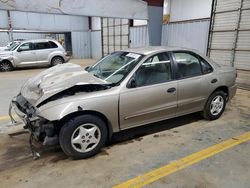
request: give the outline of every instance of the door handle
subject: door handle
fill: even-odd
[[[169,93],[172,93],[176,91],[176,88],[172,87],[174,88],[170,88],[166,91]]]
[[[213,79],[212,78],[211,83],[215,83],[219,80],[216,79]]]

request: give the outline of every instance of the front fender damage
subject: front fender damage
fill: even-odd
[[[32,153],[34,159],[38,158],[40,155],[35,148],[32,143],[33,139],[37,140],[45,145],[55,145],[59,143],[59,135],[61,123],[63,123],[59,121],[66,115],[71,112],[86,110],[82,106],[76,105],[76,102],[70,102],[67,104],[52,105],[52,107],[48,108],[44,108],[54,102],[67,97],[73,96],[79,93],[86,93],[98,91],[108,89],[112,87],[110,85],[96,84],[87,84],[83,85],[77,85],[73,86],[54,95],[46,99],[36,106],[34,106],[28,101],[20,94],[16,97],[14,97],[11,103],[11,107],[24,123],[25,124],[24,128],[30,130],[30,138],[29,142]],[[10,118],[12,115],[10,111]]]

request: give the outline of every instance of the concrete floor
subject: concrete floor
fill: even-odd
[[[238,89],[236,96],[228,103],[225,111],[222,117],[215,121],[205,121],[197,114],[193,114],[125,131],[115,135],[112,142],[107,145],[99,154],[89,159],[75,161],[66,157],[59,147],[44,148],[40,146],[41,158],[35,161],[31,157],[28,145],[28,134],[24,134],[10,138],[7,133],[14,132],[23,128],[21,126],[11,127],[5,127],[8,121],[0,120],[0,177],[1,187],[22,187],[26,188],[41,187],[62,187],[107,188],[123,182],[186,156],[238,135],[250,131],[250,92]],[[163,187],[184,188],[203,188],[208,187],[243,188],[250,187],[249,176],[250,178],[250,142],[246,142],[232,148],[159,180],[146,186],[159,188]],[[0,115],[7,115],[7,108],[11,97],[17,93],[22,83],[29,77],[38,73],[44,69],[30,69],[0,74],[0,105]],[[94,63],[93,61],[89,60],[84,63],[74,61],[83,65]]]
[[[250,71],[239,70],[237,71],[238,75],[237,80],[236,80],[239,87],[245,89],[246,89],[250,91]]]

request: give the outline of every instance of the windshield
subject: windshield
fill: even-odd
[[[18,47],[20,43],[18,42],[16,42],[12,44],[9,48],[10,51],[12,51],[16,49]]]
[[[105,57],[88,69],[88,72],[92,73],[97,77],[104,80],[114,84],[116,84],[126,77],[128,73],[132,70],[139,61],[141,59],[142,55],[134,53],[124,52],[115,52]]]

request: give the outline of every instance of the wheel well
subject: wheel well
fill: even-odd
[[[221,86],[217,88],[216,88],[211,95],[215,92],[218,91],[223,91],[225,93],[226,97],[226,101],[228,101],[229,97],[229,91],[227,86]]]
[[[227,86],[221,86],[217,88],[209,95],[209,97],[208,96],[207,100],[203,108],[205,108],[206,105],[208,101],[210,96],[215,92],[218,91],[223,91],[226,95],[226,101],[228,101],[228,99],[229,91]]]
[[[13,65],[11,61],[7,59],[4,59],[0,62],[7,62],[11,64],[12,67]]]
[[[85,114],[92,115],[96,116],[100,118],[104,121],[104,122],[108,131],[108,138],[111,139],[113,132],[112,126],[110,122],[109,121],[106,116],[99,112],[95,111],[87,110],[83,110],[85,111],[77,111],[69,114],[62,118],[59,122],[64,122],[69,120],[74,117],[81,115],[87,115]],[[63,126],[61,125],[63,124],[59,123],[60,126]]]
[[[221,87],[216,88],[213,93],[216,91],[223,91],[226,95],[227,97],[229,93],[228,87],[226,86],[219,86]]]
[[[51,58],[51,62],[52,62],[54,58],[58,57],[62,59],[64,63],[64,61],[65,61],[63,57],[59,55],[57,55]]]

